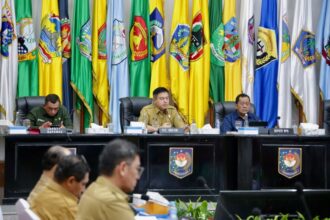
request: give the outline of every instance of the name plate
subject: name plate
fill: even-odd
[[[182,128],[159,128],[158,131],[159,134],[184,134],[184,129]]]
[[[293,135],[294,133],[292,128],[272,128],[274,129],[270,129],[270,134],[273,135]]]
[[[40,134],[65,134],[67,133],[67,129],[65,128],[53,127],[49,127],[51,128],[40,128]]]

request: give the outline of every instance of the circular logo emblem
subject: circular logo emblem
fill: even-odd
[[[125,39],[126,38],[124,25],[123,22],[116,19],[113,22],[113,29],[112,48],[112,64],[115,65],[119,64],[120,63],[125,59],[127,58],[126,48],[126,44]]]
[[[220,66],[224,66],[224,60],[225,62],[223,49],[224,41],[224,27],[222,23],[221,23],[212,34],[211,38],[211,42],[210,46],[211,50],[211,62],[216,65]]]
[[[187,71],[189,68],[189,45],[190,29],[189,25],[183,24],[178,24],[173,33],[170,45],[170,54],[179,64],[184,71]]]
[[[203,32],[202,17],[201,13],[199,13],[194,17],[192,27],[192,32],[190,50],[190,61],[195,61],[199,59],[203,53],[203,47],[204,39]]]
[[[130,46],[132,57],[131,56],[132,61],[137,61],[142,60],[148,57],[148,46],[147,42],[148,30],[146,24],[144,20],[141,16],[135,16],[134,19],[133,25],[130,32]]]
[[[91,60],[92,47],[91,40],[91,20],[89,19],[81,28],[79,34],[79,35],[77,38],[77,42],[81,55],[85,57],[89,60]]]
[[[240,40],[238,35],[237,26],[237,21],[235,17],[233,17],[226,23],[224,27],[225,33],[224,44],[224,48],[225,60],[228,62],[234,62],[240,58]]]
[[[19,61],[30,60],[32,60],[36,58],[35,54],[33,54],[36,48],[36,44],[32,20],[31,18],[22,18],[18,24],[17,22],[18,38],[18,57]]]
[[[160,12],[159,12],[158,8],[155,8],[153,12],[151,13],[150,17],[151,37],[152,48],[151,61],[154,62],[162,56],[165,52],[164,33],[164,20]]]
[[[257,46],[256,59],[256,68],[259,68],[271,62],[272,61],[277,59],[277,47],[275,31],[271,29],[268,29],[263,27],[259,27],[258,38]]]
[[[254,45],[255,39],[254,20],[254,16],[253,16],[249,19],[248,24],[248,35],[249,43],[252,45]]]
[[[294,46],[293,50],[300,60],[304,68],[306,68],[315,63],[316,62],[315,39],[315,35],[312,33],[308,31],[302,30]]]

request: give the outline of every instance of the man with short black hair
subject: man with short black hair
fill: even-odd
[[[143,171],[143,167],[140,166],[140,158],[138,154],[137,147],[132,143],[125,140],[117,139],[108,143],[103,150],[99,158],[99,169],[100,175],[95,182],[91,184],[83,195],[79,203],[78,210],[77,220],[98,220],[102,219],[121,220],[134,220],[134,215],[128,203],[128,197],[126,193],[129,193],[133,191]]]
[[[159,129],[157,128],[166,127],[187,128],[187,126],[183,119],[178,112],[174,106],[169,105],[170,101],[169,92],[166,88],[162,87],[157,87],[153,92],[153,103],[144,107],[143,108],[140,113],[139,121],[144,123],[149,133],[155,132]]]
[[[89,180],[89,175],[90,169],[84,157],[82,156],[71,155],[61,158],[55,171],[54,177],[54,181],[50,182],[44,189],[35,199],[35,201],[31,208],[41,219],[64,220],[72,220],[76,219],[77,210],[78,204],[78,200],[85,189],[86,185]]]
[[[34,108],[28,113],[27,117],[31,122],[31,127],[34,128],[48,128],[52,126],[71,128],[73,127],[72,122],[70,118],[70,116],[67,110],[64,106],[62,106],[60,102],[60,98],[55,94],[50,94],[45,97],[45,102],[43,106],[39,106]]]
[[[68,149],[61,146],[52,146],[47,150],[42,159],[42,167],[43,171],[41,176],[37,183],[33,189],[30,193],[28,198],[27,199],[31,207],[34,203],[34,201],[38,194],[42,192],[47,184],[52,181],[53,181],[54,175],[57,165],[57,164],[62,157],[70,155],[71,153]]]
[[[225,117],[222,124],[220,129],[221,133],[225,133],[229,131],[237,131],[237,127],[241,127],[244,126],[245,121],[244,123],[246,116],[249,122],[250,121],[257,121],[260,119],[254,114],[249,112],[251,107],[250,98],[247,94],[242,93],[237,96],[235,101],[236,105],[236,111],[233,112],[225,116]]]

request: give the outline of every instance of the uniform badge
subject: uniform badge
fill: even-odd
[[[18,44],[18,57],[19,61],[32,60],[36,58],[36,56],[34,52],[36,49],[36,43],[35,39],[34,34],[32,19],[30,18],[22,18],[19,23],[17,23]]]
[[[277,50],[277,46],[275,30],[269,29],[263,27],[259,27],[258,38],[257,46],[256,59],[256,67],[257,69],[262,67],[275,60],[278,58]]]
[[[169,150],[169,173],[174,176],[180,179],[182,179],[192,174],[193,172],[193,148],[183,148],[171,147]]]
[[[290,34],[288,26],[288,19],[286,13],[283,17],[282,24],[282,40],[281,57],[281,62],[284,63],[290,57],[291,51],[291,43]]]
[[[278,153],[278,173],[290,179],[302,173],[302,149],[300,148],[279,148]]]
[[[211,62],[216,65],[220,66],[224,66],[225,59],[224,58],[224,53],[223,49],[224,41],[224,27],[222,23],[221,23],[212,34],[211,39],[210,50],[211,48]]]
[[[126,42],[125,38],[126,38],[125,30],[123,22],[116,19],[113,21],[113,25],[112,50],[112,64],[115,65],[119,64],[124,60],[127,58],[126,46]]]
[[[224,46],[225,60],[228,62],[234,62],[240,58],[240,40],[237,29],[237,21],[235,17],[233,17],[225,24],[224,28],[225,34],[224,42]]]
[[[62,56],[65,58],[70,58],[71,56],[71,31],[70,20],[67,18],[62,18],[61,21],[61,32],[62,44],[63,52]]]
[[[190,61],[195,61],[197,60],[202,56],[203,52],[203,46],[205,38],[204,37],[202,19],[202,15],[203,14],[199,13],[194,17],[192,24],[192,28],[190,50]]]
[[[105,23],[99,28],[98,33],[98,58],[101,59],[105,60],[107,59],[106,46],[106,25]]]
[[[152,48],[151,61],[154,62],[162,56],[165,52],[164,32],[164,20],[161,14],[158,9],[159,8],[155,8],[153,12],[152,12],[150,16],[151,38]]]
[[[48,14],[43,17],[43,18],[41,22],[41,31],[39,45],[39,53],[42,58],[43,63],[50,63],[52,62],[52,58],[60,57],[61,55],[61,35],[60,37],[61,29],[61,23],[58,15],[52,14]]]
[[[315,39],[315,35],[312,33],[308,31],[302,30],[293,48],[295,54],[297,55],[305,69],[316,62],[316,58]]]
[[[135,16],[134,19],[132,27],[130,31],[130,41],[131,57],[132,61],[139,61],[144,59],[148,57],[148,30],[144,19],[140,16]]]
[[[82,56],[86,57],[87,59],[91,61],[92,48],[91,37],[91,20],[89,19],[81,28],[79,35],[76,40],[77,43],[79,47],[79,50]]]
[[[1,43],[0,41],[1,51],[1,55],[5,57],[8,57],[9,55],[9,47],[12,43],[15,38],[16,38],[15,33],[14,27],[12,19],[12,12],[6,0],[5,3],[5,4],[2,9],[2,13],[1,15],[2,19],[1,20],[0,35]]]
[[[172,38],[170,44],[170,54],[179,64],[181,68],[186,72],[189,68],[189,46],[190,28],[188,25],[184,24],[178,24],[173,33]]]

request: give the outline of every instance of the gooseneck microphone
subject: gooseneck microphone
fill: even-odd
[[[304,191],[303,192],[304,187],[302,183],[300,182],[295,182],[295,184],[294,185],[297,192],[297,195],[302,204],[307,217],[305,218],[308,220],[312,220],[312,218],[311,213],[305,198]]]
[[[213,193],[211,189],[208,185],[206,179],[202,176],[198,176],[196,180],[199,185],[204,187],[204,188],[208,190],[209,194],[215,198],[215,201],[217,201],[217,205],[220,206],[220,207],[225,213],[228,217],[228,219],[233,220],[235,219],[233,217],[228,210],[221,202],[222,201],[218,201],[218,196]]]

